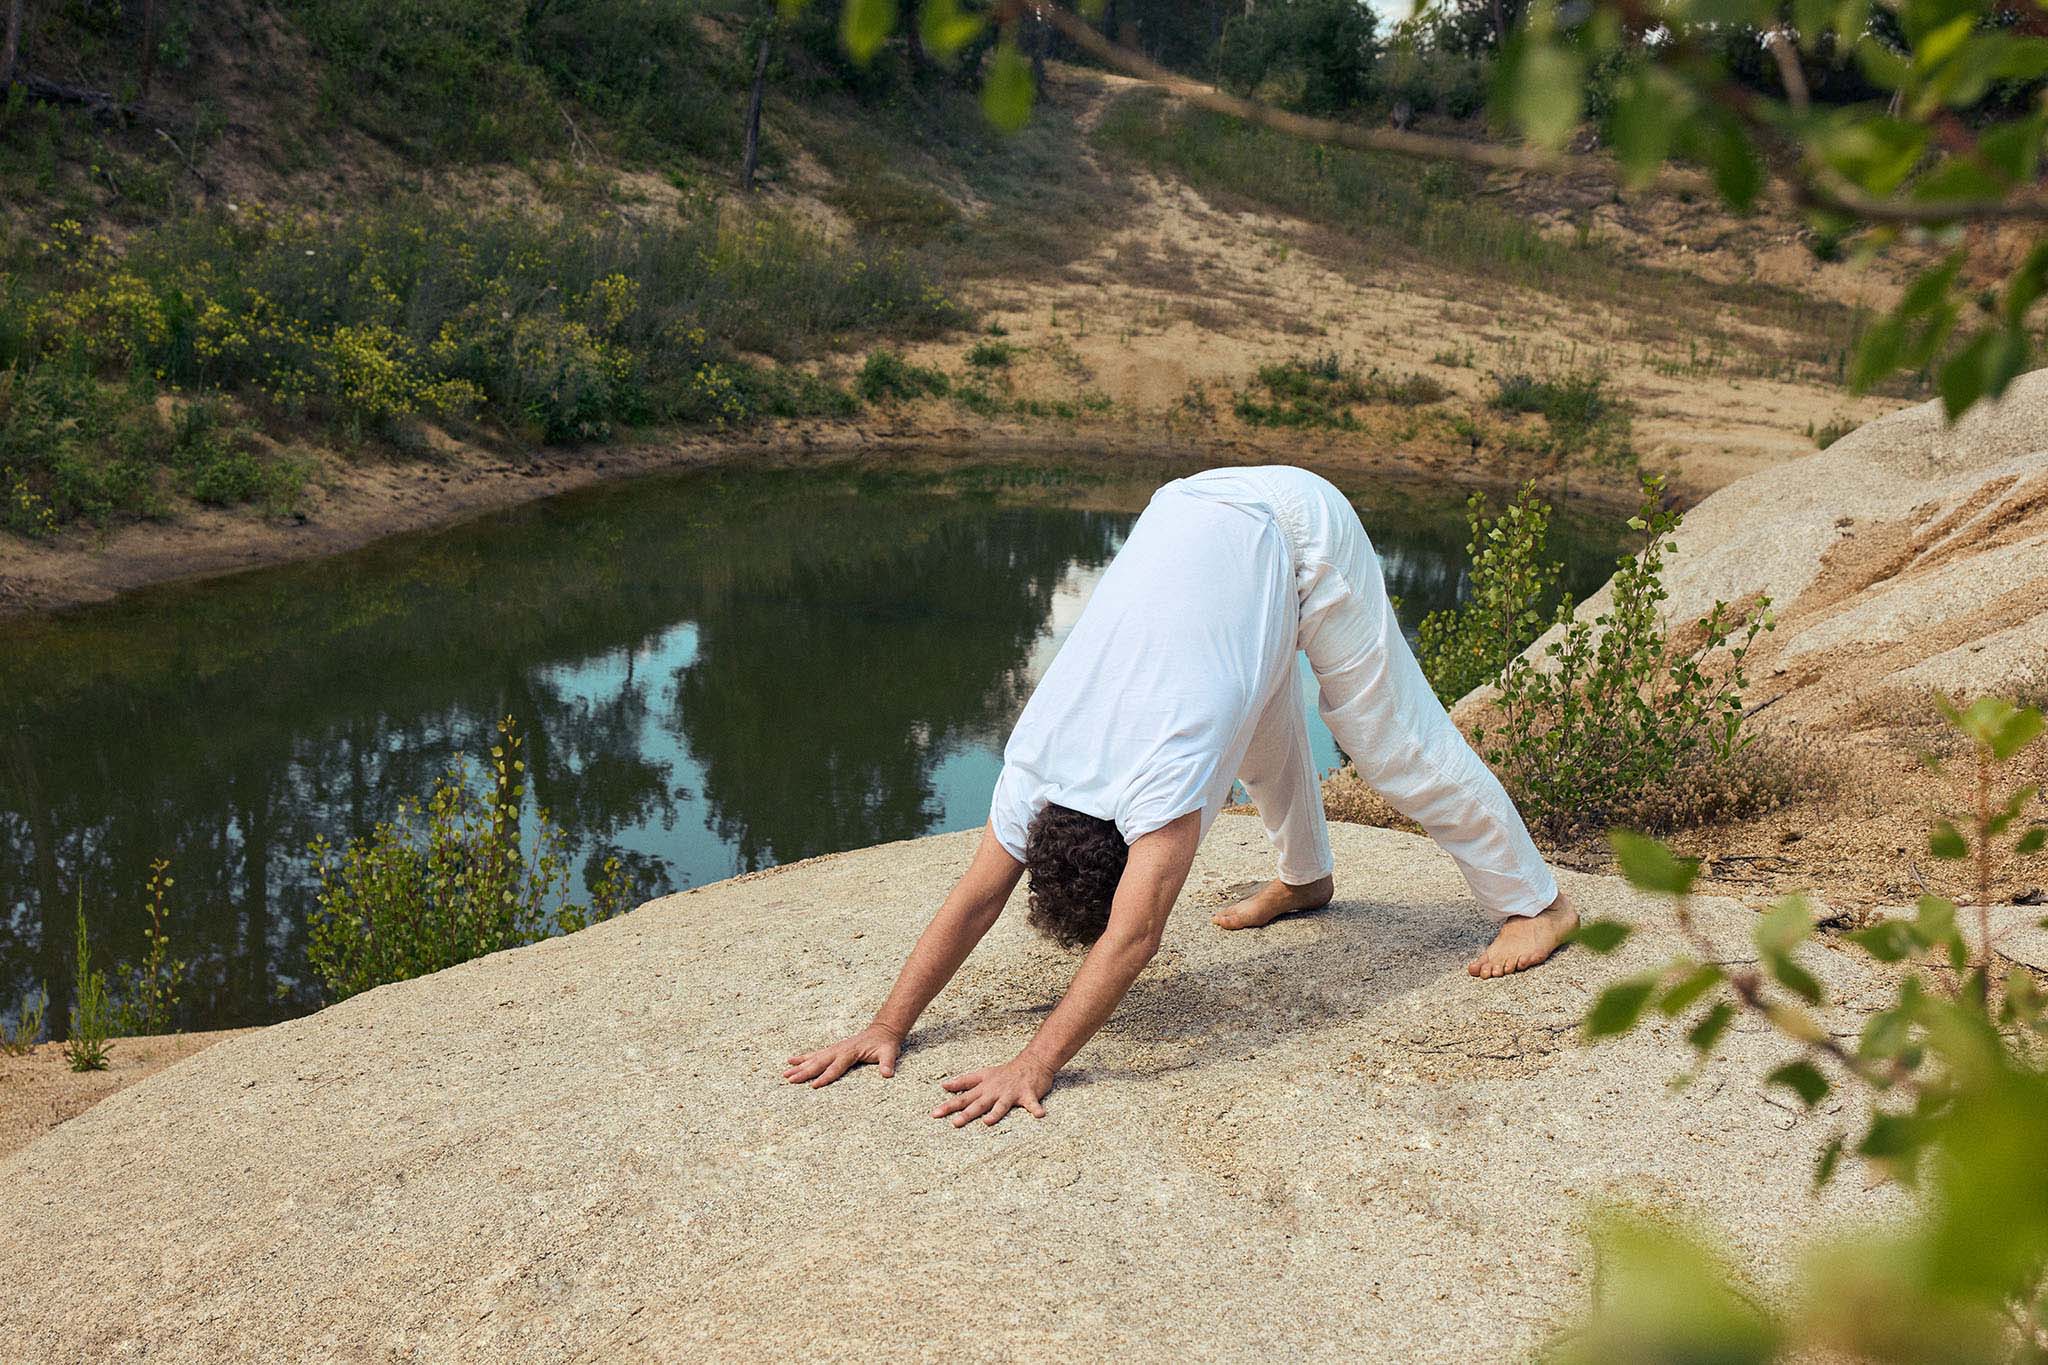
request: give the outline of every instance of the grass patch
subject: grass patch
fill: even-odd
[[[1449,392],[1440,382],[1426,375],[1384,376],[1376,369],[1362,375],[1332,351],[1312,357],[1290,359],[1258,369],[1255,389],[1239,393],[1233,406],[1237,416],[1248,424],[1268,427],[1355,430],[1360,424],[1354,408],[1371,405],[1420,406],[1442,401]]]
[[[947,375],[937,369],[911,364],[893,350],[882,349],[869,353],[856,379],[855,387],[860,396],[868,402],[905,401],[928,396],[944,396],[951,386]]]
[[[1629,404],[1612,393],[1602,372],[1587,370],[1544,379],[1522,370],[1495,375],[1490,407],[1505,413],[1541,415],[1549,432],[1549,452],[1563,457],[1588,452],[1598,461],[1625,466],[1634,464],[1634,453],[1628,442],[1632,429],[1632,415]]]

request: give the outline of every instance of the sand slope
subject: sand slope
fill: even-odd
[[[1139,1359],[1293,1357],[1462,1361],[1530,1350],[1585,1297],[1590,1278],[1578,1229],[1589,1200],[1625,1198],[1696,1210],[1733,1229],[1745,1252],[1890,1197],[1846,1181],[1815,1202],[1807,1162],[1837,1119],[1794,1116],[1758,1084],[1784,1045],[1751,1031],[1690,1091],[1667,1087],[1685,1058],[1671,1031],[1588,1050],[1575,1025],[1600,982],[1673,950],[1664,910],[1606,879],[1569,880],[1587,909],[1642,920],[1648,931],[1616,961],[1570,952],[1546,970],[1496,984],[1469,980],[1460,964],[1489,934],[1445,858],[1424,841],[1384,830],[1337,827],[1340,901],[1328,912],[1233,936],[1212,929],[1202,908],[1271,866],[1256,820],[1226,815],[1206,845],[1160,958],[1050,1099],[1050,1117],[958,1132],[927,1117],[941,1076],[1012,1054],[1058,996],[1073,962],[1007,916],[919,1031],[895,1080],[864,1073],[817,1093],[779,1083],[782,1057],[862,1023],[973,838],[949,835],[818,860],[669,898],[590,931],[375,992],[316,1015],[228,1041],[116,1096],[0,1163],[0,1360],[587,1360],[769,1357],[1043,1359],[1118,1350]],[[1878,987],[1853,957],[1811,949],[1846,1033]],[[1732,957],[1746,956],[1748,911],[1712,900],[1701,914]]]

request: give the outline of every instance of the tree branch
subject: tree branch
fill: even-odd
[[[1236,96],[1163,67],[1141,53],[1103,35],[1076,14],[1049,0],[1040,10],[1049,22],[1080,49],[1141,81],[1198,106],[1301,139],[1416,158],[1563,176],[1587,174],[1616,179],[1612,164],[1584,156],[1386,128],[1373,128],[1295,113],[1255,100]],[[2048,222],[2048,199],[2039,195],[1922,202],[1901,198],[1871,198],[1828,170],[1803,167],[1797,171],[1774,170],[1773,199],[1791,208],[1835,213],[1875,223],[1941,225],[1967,220]],[[1691,171],[1667,169],[1658,174],[1651,186],[1668,191],[1698,191],[1711,188],[1704,175]],[[1806,95],[1802,74],[1795,90],[1788,82],[1788,96],[1798,100]]]

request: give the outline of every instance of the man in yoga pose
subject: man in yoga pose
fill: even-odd
[[[789,1060],[785,1079],[821,1087],[867,1062],[892,1077],[905,1035],[993,924],[1021,876],[1029,870],[1029,922],[1060,942],[1089,948],[1067,993],[1017,1058],[948,1079],[934,1117],[994,1124],[1015,1107],[1039,1117],[1055,1076],[1108,1018],[1156,950],[1198,846],[1239,779],[1244,783],[1279,854],[1276,879],[1212,918],[1223,930],[1249,929],[1332,900],[1334,863],[1295,678],[1295,652],[1305,651],[1320,688],[1320,712],[1363,778],[1453,856],[1478,904],[1502,921],[1496,940],[1467,967],[1474,977],[1500,977],[1549,958],[1578,921],[1500,783],[1465,743],[1424,678],[1392,613],[1376,555],[1350,502],[1323,478],[1288,466],[1211,470],[1160,488],[1113,562],[1017,722],[974,860],[918,941],[875,1020],[857,1036]]]

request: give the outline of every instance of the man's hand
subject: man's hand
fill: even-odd
[[[882,1025],[872,1023],[858,1035],[814,1051],[789,1058],[784,1077],[791,1083],[808,1082],[813,1089],[829,1085],[855,1066],[872,1063],[876,1065],[884,1078],[893,1077],[901,1051],[902,1035]]]
[[[1042,1100],[1052,1087],[1053,1070],[1022,1055],[998,1067],[964,1073],[941,1082],[942,1088],[953,1095],[933,1111],[933,1118],[950,1116],[956,1130],[978,1117],[992,1127],[1014,1108],[1022,1108],[1040,1119],[1046,1115]]]

